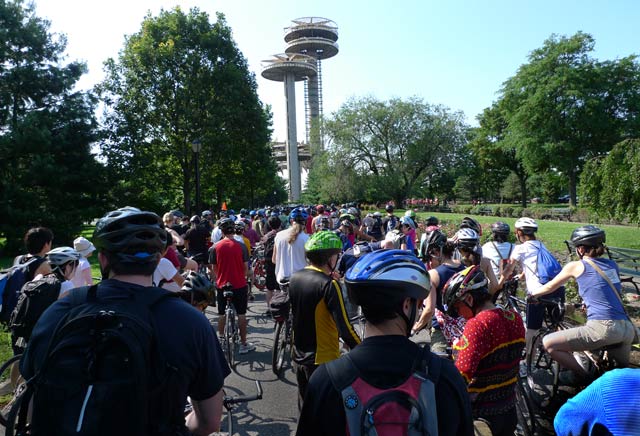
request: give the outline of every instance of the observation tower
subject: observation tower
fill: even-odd
[[[286,157],[289,180],[289,198],[290,202],[296,202],[300,199],[301,191],[301,177],[300,162],[298,154],[295,91],[295,83],[317,75],[316,59],[303,54],[278,54],[262,63],[263,69],[261,74],[265,79],[284,82],[285,95],[287,112],[287,136]]]
[[[338,38],[338,27],[334,21],[320,17],[304,17],[292,20],[291,26],[284,29],[285,34],[284,39],[287,44],[285,51],[286,55],[304,54],[314,59],[317,74],[308,77],[304,84],[305,100],[305,114],[306,142],[315,145],[320,145],[322,136],[319,121],[323,113],[321,61],[335,56],[339,50],[337,42]]]

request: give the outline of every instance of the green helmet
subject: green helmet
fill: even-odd
[[[316,251],[327,250],[342,251],[342,243],[339,237],[333,232],[326,230],[322,230],[311,235],[305,244],[304,248],[306,252],[311,252]]]

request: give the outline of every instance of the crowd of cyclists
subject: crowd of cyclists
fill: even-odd
[[[148,319],[166,362],[178,373],[164,389],[173,399],[160,409],[158,397],[150,400],[144,434],[208,434],[219,429],[224,379],[231,371],[221,352],[226,301],[220,289],[230,284],[240,329],[240,355],[256,350],[249,340],[246,314],[256,281],[264,284],[267,308],[274,294],[286,290],[290,298],[293,333],[292,360],[298,386],[298,435],[365,434],[366,422],[381,434],[399,434],[400,428],[415,425],[414,434],[471,434],[484,423],[494,435],[513,435],[518,429],[514,389],[533,338],[542,325],[545,309],[535,298],[542,296],[564,302],[564,285],[573,278],[586,308],[586,325],[544,336],[544,348],[565,369],[560,375],[564,384],[585,387],[590,376],[573,353],[610,346],[619,368],[628,367],[631,345],[639,338],[620,298],[621,286],[617,265],[604,257],[605,231],[590,225],[577,227],[569,240],[579,259],[566,264],[560,273],[547,282],[541,279],[539,253],[547,248],[537,239],[538,225],[531,217],[517,219],[513,234],[508,223],[493,222],[482,245],[483,228],[475,218],[465,217],[451,234],[432,216],[420,222],[412,209],[397,217],[392,203],[381,211],[361,212],[357,204],[286,206],[247,210],[204,211],[189,218],[176,209],[160,216],[128,207],[107,213],[97,224],[92,242],[79,236],[72,247],[53,248],[53,232],[44,228],[33,228],[24,236],[27,255],[16,258],[16,264],[27,264],[27,283],[54,276],[59,285],[49,307],[27,335],[12,335],[14,354],[23,353],[20,375],[35,389],[28,434],[49,434],[53,424],[76,412],[100,414],[100,404],[86,404],[94,385],[83,395],[69,394],[70,387],[47,384],[52,374],[61,377],[69,371],[51,370],[50,347],[79,313],[88,313],[103,303],[102,312],[122,310],[123,298],[150,309]],[[584,390],[598,390],[572,399],[556,414],[555,427],[557,434],[638,434],[640,410],[606,406],[607,413],[597,410],[593,399],[617,396],[620,377],[629,385],[640,385],[639,369],[618,370]],[[528,302],[525,314],[498,303],[501,289],[519,278]],[[96,250],[103,278],[95,287],[87,258]],[[65,397],[64,408],[45,411],[44,395]],[[367,331],[357,333],[350,320],[357,306],[365,319]],[[203,313],[212,303],[217,306],[217,336]],[[410,338],[425,331],[429,345],[425,350]],[[189,396],[193,408],[182,423],[180,410]],[[265,277],[256,277],[251,268],[259,257]],[[381,395],[389,390],[409,397],[400,400]],[[376,401],[403,406],[374,407]],[[99,432],[81,434],[110,434],[108,425]],[[158,410],[163,410],[161,422],[154,422]],[[73,379],[79,387],[90,383]],[[152,292],[145,287],[162,288]]]

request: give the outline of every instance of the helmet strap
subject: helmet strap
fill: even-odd
[[[405,314],[402,306],[398,312],[397,312],[406,323],[407,327],[406,328],[406,337],[410,337],[411,335],[412,328],[416,320],[417,316],[417,300],[411,297],[410,301],[411,303],[409,317]]]

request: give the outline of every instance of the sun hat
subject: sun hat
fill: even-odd
[[[74,240],[73,246],[75,250],[85,257],[94,251],[95,251],[95,247],[90,241],[83,237],[79,237]]]

